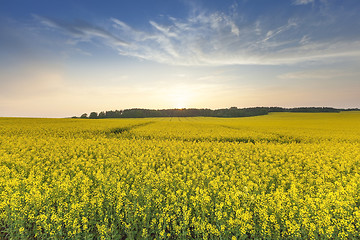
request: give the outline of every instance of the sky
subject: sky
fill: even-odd
[[[60,117],[79,116],[84,113],[133,108],[163,109],[174,108],[207,108],[252,107],[259,106],[360,108],[360,0],[204,0],[124,0],[120,1],[70,0],[55,1],[43,0],[0,0],[0,117]]]

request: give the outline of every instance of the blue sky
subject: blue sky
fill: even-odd
[[[213,108],[267,106],[298,107],[303,106],[360,107],[360,2],[356,0],[232,0],[192,1],[188,0],[156,1],[53,1],[37,0],[31,1],[1,0],[0,8],[0,116],[63,117],[98,111],[140,107],[153,109],[172,108]]]

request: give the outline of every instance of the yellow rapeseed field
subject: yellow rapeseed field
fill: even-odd
[[[360,239],[360,112],[342,112],[338,113],[275,113],[264,116],[245,118],[163,118],[129,119],[36,119],[0,118],[0,239],[239,239]]]

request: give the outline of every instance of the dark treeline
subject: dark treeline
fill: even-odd
[[[85,112],[80,118],[98,119],[109,118],[136,118],[159,117],[200,117],[198,116],[207,117],[247,117],[254,116],[265,115],[271,112],[307,112],[311,113],[322,112],[329,112],[352,111],[359,111],[360,109],[339,109],[328,107],[309,107],[293,108],[271,107],[263,107],[243,108],[231,107],[231,108],[211,110],[212,109],[197,109],[193,108],[185,109],[162,109],[158,110],[146,109],[137,109],[139,108],[121,110],[96,112],[91,112],[88,116]]]

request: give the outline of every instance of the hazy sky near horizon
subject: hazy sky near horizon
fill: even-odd
[[[297,107],[302,106],[325,106],[347,108],[360,107],[360,0],[279,0],[275,1],[261,0],[148,0],[96,1],[0,0],[0,116],[65,117],[85,113],[130,108],[213,108],[268,106]]]

